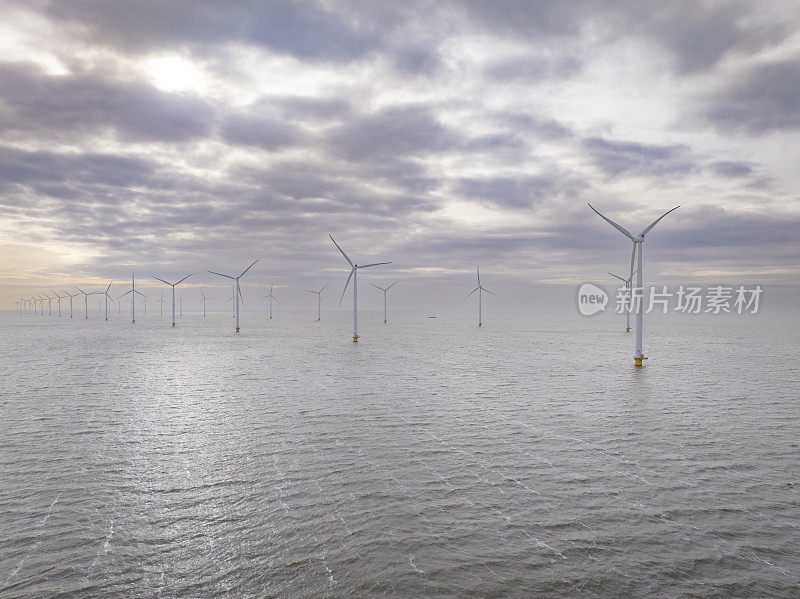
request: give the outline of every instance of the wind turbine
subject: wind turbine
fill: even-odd
[[[214,301],[206,296],[205,296],[204,292],[201,288],[202,299],[197,303],[202,303],[203,305],[203,313],[204,319],[206,316],[206,302],[209,301]]]
[[[254,265],[260,260],[258,258],[238,276],[232,276],[212,271],[208,271],[209,273],[235,280],[235,284],[234,288],[235,292],[235,311],[236,325],[235,329],[238,334],[239,330],[239,315],[240,311],[239,304],[241,299],[243,303],[242,295],[239,283],[239,279]]]
[[[190,274],[184,277],[178,281],[174,283],[169,282],[154,275],[152,277],[168,285],[172,287],[172,326],[175,327],[175,287],[192,275]],[[163,293],[162,296],[163,299]]]
[[[111,298],[109,294],[109,292],[110,288],[113,283],[113,279],[112,279],[104,292],[101,292],[103,293],[105,302],[104,301],[105,309],[105,321],[108,321],[108,302]]]
[[[269,299],[269,319],[272,319],[272,300],[279,301],[273,294],[273,289],[274,283],[271,283],[270,290],[270,291],[268,295],[261,298],[262,299]]]
[[[342,249],[335,241],[330,233],[329,236],[351,267],[350,273],[346,282],[339,304],[341,304],[341,302],[352,277],[354,283],[353,294],[353,342],[358,342],[357,325],[357,271],[360,269],[367,268],[379,265],[390,264],[393,262],[384,262],[361,265],[354,264],[352,261]]]
[[[397,280],[387,287],[383,288],[375,284],[371,283],[371,285],[379,289],[383,292],[384,298],[384,324],[388,323],[387,322],[387,292],[392,286],[396,284]]]
[[[328,283],[326,283],[319,291],[307,290],[307,292],[317,294],[318,298],[318,317],[317,322],[321,321],[321,295],[322,291],[326,288]]]
[[[66,296],[61,297],[58,293],[59,292],[53,292],[55,295],[57,299],[57,304],[58,316],[60,319],[61,315],[61,309],[60,300],[66,298]]]
[[[478,290],[479,295],[478,310],[478,326],[482,328],[482,292],[486,292],[490,294],[494,295],[494,293],[483,287],[481,283],[479,271],[479,267],[477,267],[477,278],[478,286],[469,293],[465,298],[466,299]]]
[[[73,318],[73,300],[72,302],[73,297],[74,297],[80,294],[76,293],[77,294],[71,294],[65,290],[61,290],[69,297],[70,303],[70,318]]]
[[[624,282],[625,283],[625,287],[628,297],[629,304],[626,310],[626,332],[630,332],[630,316],[632,297],[632,281],[633,275],[635,272],[634,270],[627,279],[613,273],[607,271],[607,275],[608,274]]]
[[[48,299],[48,316],[52,316],[52,297],[46,294],[44,296],[45,299]]]
[[[135,324],[135,295],[137,294],[148,299],[144,294],[135,289],[135,277],[133,272],[132,275],[132,288],[117,298],[120,299],[126,295],[131,294],[131,306],[132,324]]]
[[[165,300],[164,301],[163,295],[163,291],[162,291],[160,299],[156,301],[160,304],[160,316],[163,316],[163,304]]]
[[[642,249],[645,236],[654,226],[668,214],[681,206],[677,206],[667,211],[649,225],[637,236],[633,235],[625,228],[606,217],[598,211],[590,204],[587,205],[598,215],[632,241],[633,245],[631,257],[631,278],[634,273],[634,261],[637,256],[637,245],[638,247],[638,259],[636,267],[637,289],[643,290],[643,266]],[[643,310],[642,301],[637,302],[635,352],[634,360],[636,366],[642,366],[643,359],[647,359],[643,354],[642,346],[643,332]]]
[[[85,305],[85,318],[88,319],[88,296],[91,295],[97,294],[99,292],[92,292],[88,293],[79,288],[75,288],[81,293],[84,295]]]

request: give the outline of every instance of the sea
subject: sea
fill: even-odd
[[[717,597],[800,598],[800,320],[794,315],[647,315],[644,368],[633,367],[633,332],[626,333],[622,316],[583,317],[575,309],[548,315],[484,312],[484,326],[464,314],[389,313],[362,312],[358,343],[352,343],[351,315],[346,311],[317,314],[243,312],[238,335],[230,313],[185,314],[173,328],[152,310],[132,324],[128,315],[76,317],[0,315],[0,596],[5,599],[39,597]]]

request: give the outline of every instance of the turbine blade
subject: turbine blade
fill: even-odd
[[[235,277],[220,273],[208,270],[207,272],[220,276],[234,280],[235,280]]]
[[[129,290],[123,294],[122,295],[117,298],[120,299],[125,296],[133,292],[131,291],[133,290]]]
[[[676,206],[666,212],[654,221],[640,233],[640,237],[642,237],[648,232],[661,220],[668,214],[681,206]]]
[[[190,275],[187,275],[181,279],[176,283],[175,284],[176,286],[191,276],[192,276],[192,274],[188,274]]]
[[[237,278],[236,280],[236,286],[238,290],[239,297],[243,305],[244,305],[245,301],[244,300],[243,293],[239,284],[239,282]]]
[[[372,267],[374,266],[394,263],[392,262],[381,262],[379,263],[375,263],[364,265],[358,265],[358,269]]]
[[[172,283],[169,282],[154,275],[152,275],[152,277],[168,285],[172,286]]]
[[[382,291],[384,291],[384,289],[372,283],[370,283],[372,286],[377,288],[381,290]]]
[[[611,276],[616,278],[622,281],[627,283],[628,281],[629,280],[622,277],[608,271],[607,270],[607,274],[611,275]]]
[[[476,287],[476,288],[472,290],[469,294],[466,295],[464,299],[466,299],[476,292],[481,287]]]
[[[327,286],[328,284],[327,281],[319,291],[320,294]]]
[[[107,293],[113,283],[113,278],[107,287],[106,292]]]
[[[345,294],[346,290],[353,275],[356,269],[353,267],[350,272],[345,285],[341,296],[339,301],[339,305],[341,305],[342,300]]]
[[[630,284],[632,281],[633,276],[638,270],[638,268],[633,270],[630,277],[627,282]]]
[[[637,244],[633,242],[632,246],[633,245],[631,257],[630,270],[630,279],[632,280],[633,275],[634,271],[634,265],[636,253]]]
[[[476,269],[477,275],[477,281],[479,286],[481,285],[479,269],[479,265]]]
[[[392,283],[385,289],[387,290],[389,289],[397,283],[399,281],[396,281]]]
[[[257,259],[240,274],[239,277],[240,278],[256,264],[260,259],[261,258]]]
[[[335,241],[330,233],[329,236],[333,242],[345,258],[348,263],[349,263],[351,267],[355,266],[349,257]]]
[[[485,288],[482,288],[481,286],[481,288],[483,291],[488,293],[492,295],[496,295],[494,293]]]
[[[588,204],[591,209],[602,218],[622,233],[632,240],[635,239],[631,233],[626,229],[608,218],[595,209],[591,204]]]

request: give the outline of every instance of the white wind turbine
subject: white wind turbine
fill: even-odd
[[[350,273],[346,282],[339,304],[341,304],[341,302],[352,277],[354,286],[353,289],[353,342],[357,342],[359,337],[357,331],[357,273],[359,269],[367,268],[379,265],[390,264],[393,262],[384,262],[361,265],[354,264],[352,261],[342,249],[329,234],[333,242],[342,254],[351,267]]]
[[[273,294],[273,289],[274,283],[271,283],[270,290],[269,294],[261,298],[262,299],[269,299],[269,319],[272,319],[272,300],[279,301]]]
[[[135,324],[135,297],[137,294],[141,296],[146,298],[145,294],[142,293],[135,289],[135,277],[133,272],[132,275],[132,288],[117,298],[119,299],[131,293],[131,308],[132,324]]]
[[[108,302],[112,299],[109,293],[110,288],[113,283],[113,279],[112,279],[103,293],[102,291],[104,301],[105,321],[108,321]]]
[[[236,326],[234,331],[239,332],[239,319],[240,309],[239,307],[240,299],[243,303],[242,295],[239,283],[239,279],[254,265],[260,260],[258,258],[238,276],[232,276],[212,271],[208,271],[209,273],[228,278],[235,281],[234,289],[235,293],[234,297]]]
[[[92,292],[88,293],[79,288],[75,287],[80,293],[84,295],[85,309],[85,318],[88,319],[88,296],[91,295],[97,294],[99,292]]]
[[[642,249],[645,235],[661,220],[668,214],[681,206],[677,206],[667,211],[649,225],[637,236],[632,235],[628,230],[606,217],[589,204],[589,207],[598,215],[632,241],[633,245],[631,257],[631,267],[630,271],[632,276],[634,272],[634,262],[637,256],[637,246],[638,248],[638,260],[636,266],[637,287],[639,293],[643,293],[643,266]],[[643,310],[642,301],[636,301],[636,320],[635,353],[634,360],[636,366],[642,366],[643,359],[647,359],[643,354],[642,344],[643,334]]]
[[[201,288],[201,292],[202,298],[198,303],[202,303],[203,305],[203,313],[204,319],[206,316],[206,302],[209,301],[213,301],[212,298],[207,298],[209,297],[205,296],[204,292]]]
[[[384,300],[384,324],[388,323],[387,322],[387,292],[391,287],[395,285],[397,281],[395,281],[387,287],[383,288],[373,283],[371,285],[379,289],[383,292]]]
[[[628,305],[626,311],[626,332],[630,332],[630,314],[632,303],[632,279],[635,272],[634,270],[627,279],[613,273],[607,271],[607,275],[608,274],[624,282],[628,301]]]
[[[52,300],[53,298],[46,294],[43,297],[43,299],[47,299],[48,301],[48,316],[52,316]]]
[[[318,317],[317,322],[321,321],[321,294],[325,288],[326,288],[328,283],[326,283],[319,291],[307,290],[307,292],[317,294],[318,298]]]
[[[169,282],[154,275],[152,277],[168,285],[172,287],[172,326],[175,327],[175,287],[192,275],[190,274],[184,277],[178,281],[174,283]],[[162,296],[163,299],[163,293]]]
[[[479,268],[477,266],[477,278],[478,286],[469,293],[465,298],[466,299],[478,290],[479,303],[478,301],[478,326],[482,328],[482,292],[486,292],[494,296],[494,293],[483,287],[480,279]]]
[[[73,318],[73,297],[80,295],[78,293],[74,294],[71,294],[65,290],[61,290],[69,297],[70,311],[70,318]]]
[[[158,304],[159,302],[160,307],[160,316],[163,316],[163,304],[165,301],[163,297],[163,290],[159,299],[160,300],[156,300]]]
[[[61,297],[58,293],[59,292],[53,292],[55,295],[57,299],[57,304],[58,316],[60,319],[61,315],[61,308],[60,301],[61,299],[65,299],[66,296]]]

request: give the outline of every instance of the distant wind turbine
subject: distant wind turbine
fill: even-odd
[[[73,297],[74,297],[80,294],[78,293],[74,294],[70,294],[70,293],[62,289],[63,292],[69,297],[70,311],[70,318],[73,318]]]
[[[132,275],[132,288],[117,298],[119,299],[131,293],[131,310],[132,324],[135,324],[135,295],[139,295],[148,299],[144,294],[135,289],[135,277],[133,272]]]
[[[113,279],[112,279],[103,293],[102,291],[104,302],[105,310],[105,321],[108,321],[108,302],[112,299],[109,293],[110,288],[113,283]]]
[[[361,265],[354,264],[352,261],[342,249],[335,241],[329,233],[330,238],[342,254],[351,267],[350,273],[346,282],[339,304],[340,305],[352,277],[353,281],[353,342],[357,342],[359,337],[357,331],[357,322],[358,318],[357,309],[357,273],[359,269],[367,268],[379,265],[390,264],[393,262],[384,262]]]
[[[201,292],[202,298],[198,303],[202,303],[203,305],[203,316],[206,317],[206,302],[209,301],[213,301],[212,298],[207,298],[209,297],[205,296],[204,292],[201,288]]]
[[[494,293],[483,287],[481,281],[479,271],[479,267],[477,267],[477,278],[478,286],[469,293],[465,298],[466,299],[478,290],[479,303],[478,301],[478,326],[482,328],[482,292],[486,292],[490,294],[494,295]]]
[[[626,310],[626,332],[630,332],[630,314],[632,303],[632,279],[635,272],[634,270],[627,279],[613,273],[607,271],[607,274],[624,282],[628,300],[629,304]]]
[[[383,292],[384,300],[384,324],[388,323],[387,322],[387,293],[390,288],[395,285],[397,281],[395,281],[387,287],[383,288],[373,283],[371,285],[379,289]]]
[[[175,324],[175,287],[192,275],[190,274],[184,277],[178,281],[174,283],[169,282],[154,275],[152,277],[168,285],[172,288],[172,325],[174,328]],[[163,293],[162,296],[163,299]]]
[[[88,319],[88,296],[91,295],[97,294],[97,292],[90,292],[88,293],[79,288],[76,287],[77,290],[84,295],[85,309],[85,318]]]
[[[307,292],[313,293],[317,295],[318,297],[318,317],[317,322],[321,321],[321,295],[323,291],[327,286],[327,282],[319,291],[307,290]]]
[[[637,236],[632,235],[628,230],[606,217],[589,204],[589,207],[598,215],[632,241],[633,245],[631,259],[631,267],[630,271],[632,276],[634,272],[634,264],[637,254],[637,245],[638,247],[638,262],[636,266],[637,287],[638,291],[643,289],[643,266],[642,249],[645,236],[654,226],[668,214],[681,206],[677,206],[667,211],[649,225]],[[643,366],[643,359],[647,359],[643,354],[642,344],[643,334],[643,310],[642,301],[638,301],[636,307],[637,311],[636,318],[635,353],[634,360],[636,366]]]
[[[163,304],[165,301],[163,297],[163,290],[159,299],[160,300],[156,300],[158,304],[159,302],[160,307],[160,316],[163,316]]]
[[[235,292],[235,312],[236,324],[235,331],[239,333],[239,318],[240,310],[239,306],[240,300],[243,302],[242,294],[239,283],[239,279],[254,265],[260,260],[258,258],[238,276],[234,276],[211,271],[207,271],[212,274],[213,274],[234,280],[235,284],[234,288]]]
[[[269,294],[261,298],[262,299],[269,299],[269,319],[272,319],[272,300],[279,301],[273,294],[273,289],[274,283],[272,283],[270,287],[270,291]]]

